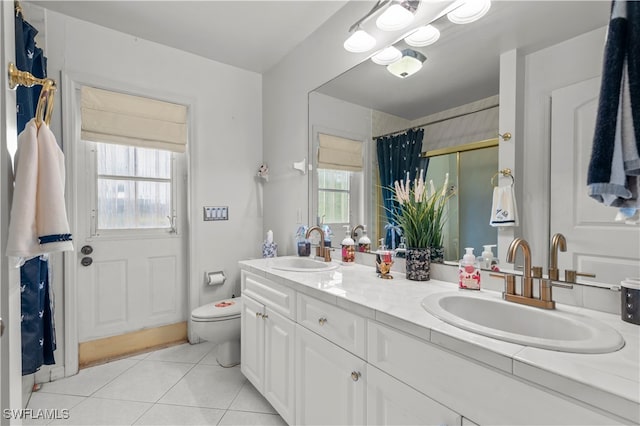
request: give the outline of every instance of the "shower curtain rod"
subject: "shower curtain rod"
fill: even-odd
[[[389,136],[403,133],[409,130],[416,130],[426,126],[431,125],[450,120],[458,118],[480,112],[494,108],[500,105],[496,103],[470,112],[462,113],[449,117],[435,120],[423,123],[414,127],[392,132],[385,134],[377,136],[372,137],[372,140],[376,140],[376,139]]]

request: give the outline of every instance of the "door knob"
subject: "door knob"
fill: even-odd
[[[92,246],[88,245],[86,245],[81,248],[81,253],[84,255],[88,255],[92,254],[93,250]]]
[[[91,265],[93,261],[92,258],[87,256],[88,257],[83,257],[81,260],[81,264],[86,267]]]
[[[353,381],[358,381],[361,376],[361,373],[357,371],[354,371],[351,373],[351,377]]]

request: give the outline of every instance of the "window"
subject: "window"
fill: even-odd
[[[324,214],[324,223],[331,224],[336,224],[349,223],[350,205],[351,178],[352,172],[339,170],[323,169],[318,169],[318,211],[321,218]]]
[[[171,228],[173,213],[172,153],[168,151],[115,144],[95,143],[97,168],[96,183],[97,196],[96,215],[97,230]]]

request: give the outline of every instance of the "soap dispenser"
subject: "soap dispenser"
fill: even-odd
[[[298,256],[310,256],[311,250],[311,244],[309,239],[305,238],[306,233],[309,228],[305,225],[300,225],[297,230],[296,235],[296,240],[297,250]]]
[[[465,248],[466,253],[461,260],[459,266],[459,288],[464,289],[480,290],[480,266],[473,252],[474,248],[470,247]]]
[[[366,225],[363,225],[363,234],[358,241],[358,251],[361,252],[370,252],[371,245],[371,241],[369,237],[367,236]]]
[[[483,251],[481,256],[478,260],[482,268],[496,271],[499,270],[497,266],[499,260],[495,258],[493,254],[492,247],[497,247],[496,243],[491,245],[483,245]]]
[[[345,237],[341,242],[342,252],[342,260],[343,264],[348,265],[352,265],[355,261],[355,241],[351,238],[351,234],[349,225],[344,225],[346,230]]]
[[[391,263],[392,261],[392,252],[386,248],[385,243],[385,238],[379,238],[379,246],[376,252],[376,273],[380,274],[381,272],[379,266],[380,262]]]

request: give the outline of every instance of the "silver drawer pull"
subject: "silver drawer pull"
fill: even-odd
[[[361,373],[356,371],[354,371],[351,373],[351,377],[353,381],[358,381],[361,376]]]
[[[267,319],[268,318],[268,314],[263,314],[262,316],[263,320]]]
[[[327,322],[327,318],[321,317],[318,321],[320,326],[322,326]]]
[[[262,317],[263,315],[262,313],[258,312],[256,312],[256,318]]]

